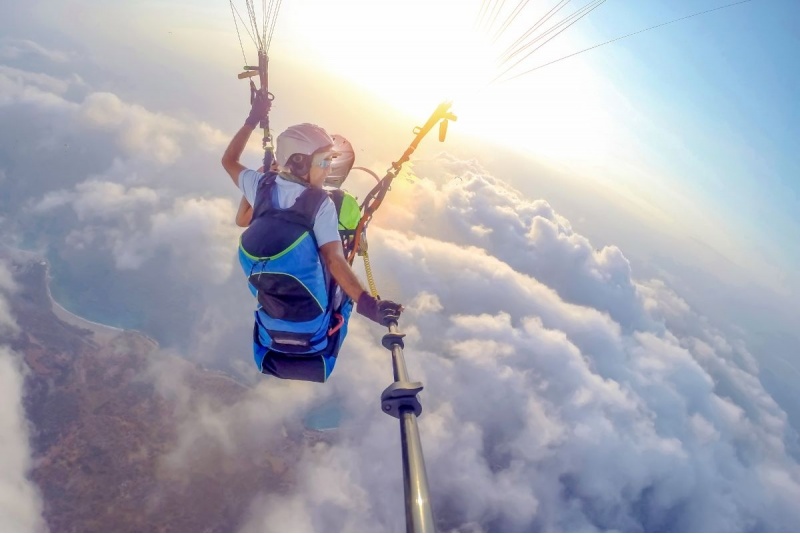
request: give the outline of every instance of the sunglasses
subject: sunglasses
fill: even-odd
[[[325,158],[316,163],[315,165],[323,169],[328,168],[332,165],[332,160],[335,156],[337,154],[333,153],[327,153]]]

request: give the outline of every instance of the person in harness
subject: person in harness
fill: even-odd
[[[335,155],[328,174],[324,182],[329,195],[334,202],[339,223],[338,227],[341,238],[344,244],[353,237],[361,216],[360,206],[356,197],[341,188],[355,162],[355,155],[351,143],[343,136],[335,134],[331,136],[333,140],[333,151]],[[235,219],[236,226],[247,228],[252,220],[253,208],[246,198],[242,195]],[[276,173],[280,171],[277,161],[273,161],[270,170]],[[263,172],[263,166],[258,169],[258,172]]]
[[[378,324],[385,324],[388,316],[398,317],[403,307],[393,301],[374,298],[364,287],[344,257],[334,202],[322,188],[334,157],[332,138],[319,126],[307,123],[291,126],[276,139],[276,160],[279,171],[262,173],[247,168],[238,161],[252,132],[269,110],[269,101],[259,95],[255,99],[250,113],[244,124],[232,139],[222,157],[221,164],[252,208],[252,220],[240,238],[239,259],[252,293],[259,303],[254,315],[254,360],[260,371],[280,378],[324,382],[330,376],[347,330],[347,324],[355,302],[357,312]]]

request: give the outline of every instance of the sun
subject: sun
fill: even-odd
[[[481,35],[470,28],[481,2],[467,0],[462,2],[419,0],[358,1],[349,3],[346,9],[341,4],[324,0],[305,1],[305,15],[301,17],[301,26],[291,30],[294,35],[289,51],[313,68],[323,69],[345,78],[370,92],[390,105],[418,116],[422,110],[432,109],[443,100],[456,97],[465,88],[475,84],[478,78],[486,84],[488,59],[480,42]],[[287,15],[286,20],[298,20]]]
[[[580,61],[565,62],[509,82],[490,83],[501,71],[497,61],[508,40],[475,26],[481,3],[477,0],[411,0],[353,1],[346,5],[326,0],[305,0],[302,13],[285,13],[292,25],[283,32],[283,50],[312,69],[322,69],[361,87],[383,102],[414,118],[423,116],[444,100],[453,100],[455,113],[459,116],[458,129],[489,141],[557,161],[589,161],[603,158],[614,135],[613,118],[603,104],[598,75]],[[282,9],[300,9],[290,2]],[[514,33],[523,29],[511,27]]]

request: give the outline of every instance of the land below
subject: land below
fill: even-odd
[[[81,319],[55,304],[49,293],[46,262],[30,257],[3,258],[10,266],[19,289],[8,298],[20,331],[0,338],[0,343],[9,346],[24,359],[27,369],[24,404],[30,426],[34,468],[31,475],[43,495],[45,519],[51,531],[142,531],[236,531],[242,523],[255,495],[287,492],[292,486],[299,441],[321,439],[300,427],[285,429],[284,438],[253,454],[237,456],[210,444],[196,443],[187,448],[180,433],[187,427],[186,410],[175,396],[165,393],[153,377],[153,363],[167,364],[180,371],[181,387],[188,389],[194,401],[221,410],[237,406],[249,389],[223,373],[205,369],[159,350],[158,344],[142,333],[117,329]],[[180,468],[173,467],[180,445],[189,453],[177,458]]]

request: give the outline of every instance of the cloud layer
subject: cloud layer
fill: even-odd
[[[782,530],[795,528],[800,519],[792,504],[800,489],[800,473],[784,442],[796,439],[782,411],[766,393],[754,374],[736,364],[737,357],[752,366],[752,358],[723,343],[692,337],[680,338],[671,332],[636,331],[628,336],[606,313],[564,302],[548,287],[480,250],[460,247],[427,238],[385,232],[374,261],[380,274],[395,272],[410,308],[404,319],[411,374],[426,383],[421,427],[434,500],[444,529],[495,531],[572,530]],[[341,428],[342,441],[321,454],[308,451],[305,482],[292,497],[278,496],[252,526],[273,529],[401,529],[400,517],[386,518],[384,510],[400,507],[400,493],[387,494],[387,488],[401,488],[395,422],[378,416],[377,387],[388,382],[388,360],[376,341],[360,340],[364,332],[356,327],[331,386],[348,399],[353,418]],[[330,495],[353,495],[353,485],[369,496],[367,505],[320,498],[317,475],[344,464],[347,477],[327,480]],[[308,522],[292,523],[286,510],[307,510]],[[395,472],[373,466],[384,466],[395,454]]]
[[[244,304],[231,313],[230,306],[219,308],[219,301],[233,302],[246,294],[246,288],[229,280],[234,267],[237,231],[233,221],[237,191],[217,162],[228,139],[207,124],[166,116],[125,101],[112,93],[95,91],[75,75],[52,76],[4,66],[0,70],[0,121],[21,125],[18,129],[0,131],[0,170],[6,194],[0,202],[4,218],[3,240],[27,248],[39,248],[55,261],[54,272],[58,279],[67,281],[66,301],[90,318],[144,330],[164,344],[192,352],[202,361],[214,360],[225,347],[247,348],[247,341],[232,331],[232,325],[250,315]]]
[[[402,320],[411,377],[425,382],[421,430],[439,529],[509,531],[556,530],[756,531],[800,529],[800,469],[796,461],[797,435],[760,381],[757,359],[740,340],[727,335],[697,313],[662,280],[637,280],[623,251],[613,245],[597,249],[544,200],[530,200],[473,161],[461,161],[445,153],[406,180],[398,179],[370,230],[371,258],[381,293],[408,305]],[[234,190],[216,166],[226,136],[202,124],[153,112],[109,92],[93,90],[73,77],[54,77],[5,68],[0,73],[0,118],[21,125],[0,142],[0,170],[9,190],[2,213],[17,222],[3,226],[5,238],[34,242],[56,258],[76,294],[101,295],[99,315],[116,313],[122,302],[129,320],[191,360],[239,371],[259,384],[242,404],[225,409],[195,402],[179,376],[155,369],[153,375],[164,391],[181,397],[185,421],[178,447],[163,459],[166,470],[191,470],[192,447],[217,445],[230,455],[250,454],[259,447],[293,447],[295,485],[292,490],[256,495],[242,530],[403,530],[402,489],[397,422],[381,413],[377,399],[391,380],[390,358],[380,344],[381,329],[356,316],[332,380],[325,386],[285,383],[256,376],[249,354],[250,300],[235,262]],[[327,404],[340,406],[345,418],[338,430],[317,441],[296,440],[284,432],[313,408]],[[22,429],[19,368],[7,365],[10,424]],[[14,324],[0,305],[0,324]]]
[[[42,503],[38,488],[29,478],[32,462],[29,444],[29,429],[22,400],[25,376],[25,368],[20,355],[5,345],[0,345],[0,437],[0,511],[0,530],[9,532],[18,531],[41,531],[45,526],[42,516]],[[4,262],[0,262],[0,334],[5,335],[17,333],[19,329],[11,313],[6,296],[16,288],[11,271]]]
[[[425,178],[394,186],[389,206],[371,230],[372,261],[382,293],[408,304],[403,320],[411,376],[425,382],[424,413],[420,422],[434,504],[441,529],[505,531],[561,530],[714,531],[793,530],[800,522],[794,503],[800,495],[800,468],[790,450],[798,440],[785,414],[759,383],[757,362],[740,341],[726,338],[660,281],[634,282],[625,256],[614,246],[597,251],[543,201],[528,202],[500,180],[489,176],[472,164],[445,157],[440,163],[456,167],[461,178],[438,185]],[[379,344],[379,330],[356,318],[332,380],[323,389],[266,380],[280,395],[282,405],[293,409],[335,403],[347,414],[333,437],[301,449],[295,492],[265,494],[255,499],[244,531],[402,530],[402,485],[396,421],[382,415],[377,400],[391,376],[389,355]],[[238,432],[223,414],[205,415],[203,439],[229,439]],[[571,277],[582,291],[568,287]],[[276,434],[284,422],[271,427]]]

